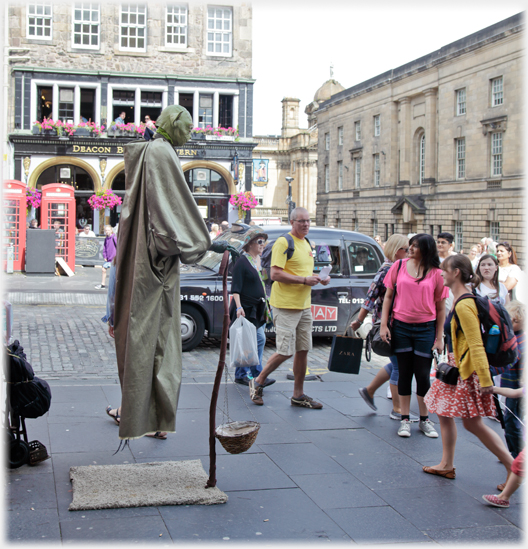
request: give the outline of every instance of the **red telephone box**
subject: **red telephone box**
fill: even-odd
[[[3,231],[3,239],[4,271],[7,267],[7,252],[11,245],[13,246],[13,271],[24,271],[25,261],[26,235],[26,185],[20,181],[16,180],[5,180],[3,191],[4,210]]]
[[[56,229],[56,256],[63,258],[73,272],[75,269],[75,224],[76,206],[74,194],[74,190],[70,185],[58,184],[49,184],[42,187],[41,214],[41,225],[42,229]]]

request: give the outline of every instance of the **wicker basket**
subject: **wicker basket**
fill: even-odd
[[[215,435],[218,439],[226,451],[232,454],[238,454],[247,451],[252,445],[256,439],[260,426],[259,422],[251,421],[234,421],[218,426],[215,431]]]
[[[36,440],[29,442],[30,451],[29,458],[29,465],[34,465],[50,458],[50,456],[48,455],[46,447],[43,444]]]

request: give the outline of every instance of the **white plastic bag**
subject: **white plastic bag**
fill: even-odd
[[[256,329],[254,325],[241,315],[231,326],[229,330],[230,367],[249,367],[259,365]]]

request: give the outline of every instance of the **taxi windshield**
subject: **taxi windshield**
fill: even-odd
[[[236,226],[234,232],[231,228],[217,235],[214,240],[219,240],[226,241],[238,250],[240,250],[247,233],[246,231],[236,231]],[[215,271],[219,266],[222,259],[222,254],[211,251],[208,251],[196,264]]]

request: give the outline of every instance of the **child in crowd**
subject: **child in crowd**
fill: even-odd
[[[103,248],[103,255],[104,263],[102,267],[102,283],[94,287],[97,289],[104,289],[106,288],[105,284],[107,272],[108,269],[110,269],[112,261],[116,254],[117,238],[115,234],[113,233],[113,229],[111,225],[106,225],[104,231],[105,229],[105,236],[106,236]]]
[[[489,504],[496,507],[508,508],[510,504],[510,498],[513,494],[520,486],[524,477],[524,458],[525,450],[523,449],[514,460],[511,467],[511,472],[505,484],[497,487],[502,489],[501,493],[497,495],[482,495],[483,500]],[[524,388],[512,389],[500,387],[494,387],[494,393],[502,395],[507,397],[507,401],[518,400],[524,395]]]
[[[516,389],[520,389],[523,372],[524,348],[525,341],[524,326],[525,308],[523,304],[516,300],[512,300],[506,307],[511,318],[520,353],[520,358],[513,366],[501,375],[500,388]],[[512,457],[516,458],[520,454],[523,445],[521,424],[518,418],[522,416],[522,399],[518,397],[509,397],[505,394],[506,398],[505,405],[506,409],[504,414],[505,434],[507,445]]]

